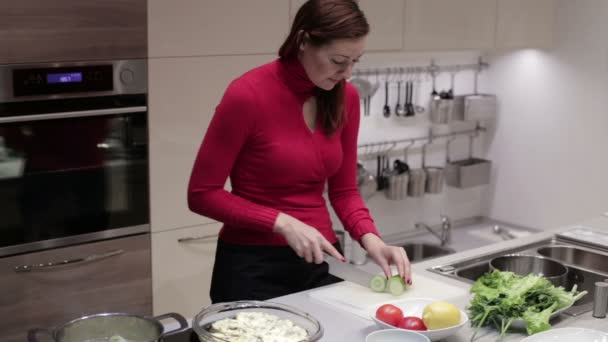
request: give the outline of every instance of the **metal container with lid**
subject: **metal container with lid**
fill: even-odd
[[[50,335],[55,342],[103,342],[115,340],[121,341],[138,342],[161,342],[163,337],[179,333],[188,329],[188,323],[183,316],[176,313],[169,313],[154,317],[147,317],[125,313],[102,313],[83,317],[71,321],[54,329],[42,329],[38,328],[28,331],[28,342],[38,342],[37,335],[42,334]],[[168,318],[173,318],[179,323],[180,327],[174,330],[168,332],[164,332],[164,327],[159,321]]]

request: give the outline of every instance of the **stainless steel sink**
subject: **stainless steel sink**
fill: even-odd
[[[578,290],[585,290],[589,293],[578,301],[569,309],[564,312],[574,316],[592,310],[594,283],[608,278],[608,250],[588,245],[580,244],[554,237],[550,239],[511,249],[484,255],[471,259],[449,264],[434,266],[429,271],[470,283],[471,283],[490,270],[489,261],[496,257],[507,254],[541,255],[563,263],[568,269],[565,287],[569,291],[575,284]]]
[[[596,270],[604,272],[608,272],[608,255],[596,253],[588,250],[575,247],[565,246],[551,246],[539,248],[537,252],[544,256],[559,260],[565,263],[575,265],[589,269]]]
[[[400,246],[405,249],[409,259],[411,262],[415,262],[429,259],[450,254],[455,253],[455,250],[451,248],[435,244],[425,243],[407,243]]]

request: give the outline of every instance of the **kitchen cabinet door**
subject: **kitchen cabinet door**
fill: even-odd
[[[17,1],[1,1],[0,6],[0,64],[88,60],[143,58],[147,57],[147,29],[146,0],[115,0],[93,1],[69,0],[21,0]]]
[[[215,221],[191,212],[188,208],[187,199],[187,188],[193,163],[209,123],[220,100],[229,82],[251,68],[273,60],[276,56],[270,55],[248,56],[199,57],[187,58],[158,58],[149,60],[149,147],[151,231],[158,231],[209,223]]]
[[[555,0],[498,0],[496,36],[496,49],[503,49],[530,48],[549,48],[553,46],[554,23],[556,13]]]
[[[177,312],[190,319],[203,308],[210,305],[209,291],[217,241],[217,235],[221,226],[220,222],[205,225],[168,231],[153,233],[152,238],[153,305],[155,314],[170,312]]]
[[[152,311],[152,298],[150,240],[150,233],[133,236],[7,257],[0,259],[0,342],[21,342],[26,340],[27,330],[34,328],[51,328],[83,316],[106,312],[126,312],[141,315],[150,315]],[[65,260],[83,259],[69,265],[48,265],[49,262],[59,263]],[[16,272],[15,267],[33,265],[28,272]]]
[[[491,49],[494,45],[494,38],[496,14],[496,0],[405,0],[404,50],[451,50],[474,49]]]
[[[289,2],[284,0],[257,0],[253,1],[233,0],[148,0],[149,53],[151,57],[190,56],[246,54],[276,53],[288,30]]]
[[[403,11],[405,4],[405,0],[360,0],[359,3],[361,8],[364,12],[369,23],[371,31],[367,41],[366,51],[376,51],[399,50],[403,47]],[[306,0],[291,0],[290,21],[290,26],[297,11]]]

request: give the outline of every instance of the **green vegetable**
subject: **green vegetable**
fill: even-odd
[[[395,275],[395,276],[390,277],[387,281],[386,287],[388,291],[389,292],[395,296],[399,296],[400,295],[405,291],[406,285],[404,280],[399,275]]]
[[[494,324],[500,332],[499,339],[503,337],[514,319],[524,319],[526,326],[526,330],[529,335],[546,330],[550,328],[549,319],[552,313],[570,305],[587,293],[586,291],[577,292],[575,285],[569,293],[561,287],[556,287],[545,278],[541,276],[532,274],[523,277],[510,272],[503,272],[495,270],[480,277],[473,285],[470,291],[474,296],[467,308],[472,324],[477,325],[476,330],[470,340],[474,341],[476,334],[482,326]]]
[[[370,287],[373,291],[378,292],[384,292],[386,288],[386,285],[387,281],[385,277],[381,275],[376,275],[370,279]]]

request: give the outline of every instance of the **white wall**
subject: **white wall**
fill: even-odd
[[[556,45],[553,51],[525,50],[498,55],[491,59],[492,66],[488,74],[490,90],[498,95],[500,107],[495,133],[489,144],[488,157],[495,162],[494,184],[484,205],[486,212],[492,217],[530,226],[543,228],[573,223],[608,210],[608,155],[606,151],[608,144],[608,44],[606,39],[608,11],[608,0],[560,0],[557,7],[556,34]]]

